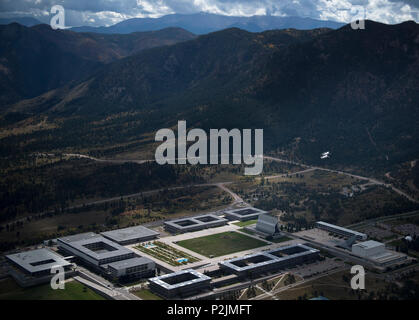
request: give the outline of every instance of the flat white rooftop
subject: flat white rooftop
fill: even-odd
[[[363,238],[366,238],[367,236],[366,234],[362,233],[352,230],[342,227],[328,223],[321,221],[319,221],[315,223],[317,224],[326,227],[341,231],[347,233],[354,234],[352,235],[357,235]]]
[[[251,207],[245,207],[247,208],[242,208],[224,211],[226,217],[230,219],[235,219],[243,221],[244,220],[254,219],[263,214],[269,213],[265,211],[257,208]]]
[[[358,247],[365,249],[369,249],[379,247],[385,246],[384,245],[383,243],[372,240],[368,240],[368,241],[363,242],[352,245]]]
[[[130,241],[134,241],[143,238],[156,237],[160,234],[158,232],[151,230],[143,226],[136,226],[104,232],[100,234],[107,238],[118,243]]]
[[[152,263],[154,266],[154,261],[148,258],[144,257],[137,257],[129,259],[115,262],[108,264],[108,266],[111,267],[116,270],[123,270],[129,268]]]
[[[72,265],[69,262],[54,252],[48,249],[44,248],[18,253],[5,256],[7,258],[24,269],[28,272],[32,274],[38,272],[50,270],[53,266],[59,266],[64,267]]]
[[[134,254],[132,251],[112,241],[107,239],[100,235],[89,232],[91,233],[86,233],[69,236],[57,239],[58,244],[62,243],[70,247],[78,252],[80,252],[96,260],[100,260],[124,255]]]
[[[319,250],[313,248],[300,243],[277,248],[266,251],[263,251],[248,255],[219,262],[219,265],[225,266],[238,272],[241,272],[254,269],[271,264],[276,264],[283,261],[290,260],[306,255],[314,254],[319,252]],[[243,265],[241,262],[245,262],[250,260],[251,264],[244,263]],[[251,261],[253,258],[256,261]],[[280,253],[286,253],[283,255]]]
[[[403,254],[397,252],[393,252],[388,250],[385,250],[384,252],[368,257],[368,259],[377,264],[381,265],[385,265],[394,263],[403,260],[407,259],[407,256]]]
[[[166,289],[171,290],[182,287],[188,286],[194,284],[211,280],[211,278],[192,269],[189,269],[157,277],[151,278],[148,281]],[[181,276],[186,276],[184,280],[176,281],[172,284],[170,280],[178,278],[184,278]]]
[[[186,231],[186,232],[190,229],[200,229],[216,227],[225,224],[227,224],[228,220],[213,214],[207,214],[188,218],[182,218],[169,221],[165,221],[164,224],[166,227],[170,227],[180,231]]]

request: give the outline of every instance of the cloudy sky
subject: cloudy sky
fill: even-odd
[[[367,19],[388,23],[397,23],[408,20],[414,20],[418,22],[419,0],[0,0],[0,17],[32,16],[43,22],[49,22],[51,16],[50,12],[52,5],[61,5],[65,8],[66,22],[67,26],[89,25],[94,26],[111,25],[126,19],[137,17],[156,17],[173,13],[190,13],[203,12],[239,16],[263,15],[294,16],[307,17],[324,20],[332,20],[344,22],[351,22],[357,11],[361,7],[365,8]]]

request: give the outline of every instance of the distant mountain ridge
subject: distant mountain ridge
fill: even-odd
[[[29,28],[16,23],[0,26],[0,105],[12,103],[24,98],[30,98],[41,94],[49,90],[60,87],[71,81],[79,81],[91,75],[103,65],[153,47],[173,44],[182,41],[194,39],[196,36],[185,30],[178,28],[169,28],[158,31],[142,32],[123,35],[114,35],[78,33],[67,30],[53,30],[49,25],[41,24]]]
[[[30,27],[41,24],[43,23],[34,18],[30,17],[16,17],[14,18],[0,18],[0,25],[5,25],[13,23],[17,23],[27,27]]]
[[[88,80],[70,88],[62,88],[35,98],[18,103],[8,110],[34,122],[46,118],[53,123],[59,123],[59,128],[36,132],[26,136],[13,136],[2,139],[0,154],[8,155],[19,147],[18,152],[47,152],[64,148],[75,150],[101,150],[136,142],[143,135],[153,137],[157,129],[174,127],[178,120],[186,120],[189,128],[264,128],[264,152],[276,151],[285,153],[288,157],[321,165],[320,154],[328,149],[333,155],[327,164],[350,166],[367,170],[379,170],[390,165],[419,158],[419,77],[419,26],[413,21],[391,26],[366,20],[366,30],[353,30],[349,24],[337,30],[321,29],[302,31],[289,29],[252,33],[235,28],[212,33],[170,46],[152,48],[104,66]],[[13,125],[18,127],[24,124],[17,118]]]
[[[163,16],[159,18],[137,18],[129,19],[108,27],[91,27],[87,26],[77,27],[73,27],[72,30],[78,32],[91,32],[111,34],[117,33],[122,34],[141,31],[148,31],[157,30],[168,27],[177,27],[182,28],[196,34],[204,34],[234,27],[242,29],[251,32],[262,32],[268,30],[294,28],[292,29],[307,30],[321,28],[327,28],[336,29],[341,27],[345,24],[337,22],[317,20],[309,18],[293,17],[261,16],[242,17],[232,16],[227,16],[205,13],[198,13],[196,14],[174,14]]]

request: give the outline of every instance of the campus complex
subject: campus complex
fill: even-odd
[[[151,226],[137,226],[104,232],[100,234],[90,232],[57,238],[50,241],[43,248],[10,254],[6,256],[10,266],[10,275],[14,277],[21,286],[30,286],[49,281],[52,277],[51,270],[60,266],[66,273],[67,278],[78,275],[95,283],[95,290],[99,290],[101,279],[115,283],[124,283],[132,281],[142,281],[153,294],[165,299],[192,298],[215,298],[226,286],[232,290],[256,279],[267,279],[291,269],[313,264],[317,265],[325,258],[321,252],[328,252],[350,261],[364,264],[369,267],[378,269],[407,261],[407,256],[387,249],[383,243],[367,239],[368,235],[325,222],[318,221],[313,228],[290,234],[282,230],[279,219],[265,211],[250,207],[243,207],[210,214],[200,215],[167,221]]]

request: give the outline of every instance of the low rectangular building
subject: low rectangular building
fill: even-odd
[[[385,249],[385,244],[375,241],[371,240],[355,244],[352,247],[352,253],[369,261],[378,266],[382,267],[393,264],[397,263],[402,262],[407,259],[407,255]]]
[[[5,256],[11,263],[17,267],[26,274],[34,277],[38,277],[42,276],[51,275],[51,268],[56,267],[61,267],[65,269],[63,270],[68,270],[72,264],[54,252],[48,249],[43,248],[41,249],[32,250],[9,255]]]
[[[77,257],[83,261],[95,267],[100,267],[101,265],[132,258],[136,255],[134,252],[118,244],[107,239],[100,235],[91,232],[57,239],[58,248]]]
[[[154,277],[155,275],[155,262],[145,257],[137,257],[129,259],[115,262],[114,262],[107,265],[108,271],[113,279],[124,279],[124,280],[145,278]]]
[[[149,287],[151,291],[163,297],[168,298],[184,297],[199,293],[210,288],[210,284],[211,278],[192,269],[189,269],[149,279]]]
[[[356,231],[345,228],[331,224],[322,221],[318,221],[317,223],[316,221],[316,227],[323,230],[336,234],[346,237],[350,238],[354,236],[355,236],[357,240],[365,240],[367,239],[367,235]]]
[[[235,220],[244,221],[257,219],[260,215],[265,214],[267,214],[267,212],[263,210],[251,207],[247,207],[249,208],[242,208],[238,209],[228,210],[224,212],[227,219],[231,220]]]
[[[242,257],[226,260],[219,263],[220,268],[223,270],[243,277],[252,275],[256,275],[288,268],[293,267],[297,265],[314,261],[319,258],[319,250],[310,247],[302,244],[296,244],[282,247],[271,250],[256,253]]]
[[[164,224],[166,230],[172,233],[181,233],[197,231],[209,228],[219,227],[227,224],[227,220],[216,215],[210,214],[200,216],[188,218],[178,219],[170,221],[166,221]]]
[[[119,244],[124,245],[135,243],[143,242],[152,240],[157,238],[159,234],[158,232],[151,230],[143,226],[133,226],[135,227],[130,227],[122,229],[114,230],[100,233],[102,236]]]

